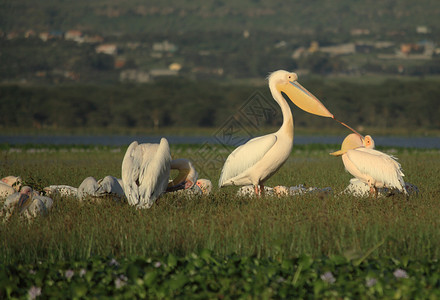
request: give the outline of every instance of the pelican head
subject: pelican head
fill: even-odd
[[[311,93],[300,84],[298,82],[298,77],[296,73],[280,70],[274,72],[270,74],[269,78],[269,82],[274,82],[277,90],[287,95],[292,102],[300,108],[305,111],[316,115],[333,118],[333,114],[331,114],[323,104]]]
[[[355,149],[364,146],[364,142],[362,138],[358,135],[354,133],[352,133],[347,136],[344,140],[341,147],[341,148],[342,149],[335,152],[329,154],[335,156],[340,156],[344,154],[349,150]]]
[[[2,177],[1,181],[14,188],[17,192],[20,191],[20,190],[22,186],[22,181],[21,177],[17,176],[7,176],[3,178]]]
[[[374,149],[375,145],[375,143],[371,136],[370,135],[366,135],[364,139],[363,140],[363,145],[367,148],[369,148]]]
[[[212,184],[210,180],[206,179],[199,179],[196,181],[196,185],[202,190],[202,194],[205,195],[209,195],[212,189]]]

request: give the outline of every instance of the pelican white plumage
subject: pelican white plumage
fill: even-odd
[[[2,182],[14,188],[16,192],[20,191],[22,184],[22,180],[20,176],[6,176],[1,179],[1,183]]]
[[[341,156],[346,170],[359,180],[367,184],[370,190],[370,195],[375,195],[377,198],[378,188],[385,188],[396,189],[408,195],[405,187],[405,183],[403,179],[404,175],[402,171],[401,166],[396,160],[396,158],[379,151],[372,149],[371,144],[374,148],[374,142],[370,136],[371,142],[368,149],[364,146],[365,142],[362,137],[356,134],[349,134],[344,140],[340,150],[329,154],[336,156]]]
[[[255,191],[255,189],[253,185],[244,185],[246,186],[241,186],[237,191],[236,195],[239,197],[252,197],[256,196]],[[273,194],[273,189],[272,187],[264,186],[264,194],[267,195],[272,196]]]
[[[75,199],[78,195],[78,188],[67,185],[50,185],[46,187],[43,190],[47,196],[55,196],[55,195],[63,197],[75,197]]]
[[[5,220],[7,220],[11,217],[13,213],[17,211],[18,214],[22,215],[28,219],[34,218],[39,215],[45,215],[52,206],[54,201],[51,198],[39,195],[39,193],[35,191],[29,186],[25,186],[21,188],[20,192],[17,192],[7,197],[2,209],[1,214],[5,216]]]
[[[5,198],[12,194],[16,192],[16,190],[11,186],[3,182],[0,182],[0,198]]]
[[[312,187],[306,187],[302,184],[298,184],[300,185],[288,187],[286,186],[275,186],[273,189],[275,195],[279,197],[290,196],[296,196],[314,193],[328,194],[332,192],[332,189],[329,187],[324,188]]]
[[[283,118],[283,122],[281,127],[277,132],[249,140],[246,144],[240,146],[231,153],[224,164],[219,181],[219,187],[231,185],[253,185],[256,195],[264,192],[264,182],[277,172],[279,168],[283,165],[289,156],[292,148],[294,131],[293,124],[293,117],[289,106],[285,99],[281,93],[285,93],[290,99],[295,104],[301,109],[313,114],[326,117],[330,117],[336,120],[333,115],[329,112],[321,102],[297,82],[298,76],[294,73],[281,70],[272,73],[269,77],[269,88],[274,99],[280,106]]]
[[[13,176],[6,176],[1,179],[0,184],[0,198],[5,198],[14,193],[19,191],[21,187],[22,183],[22,181],[21,177]]]
[[[125,194],[123,188],[120,183],[122,182],[122,180],[109,175],[97,181],[97,183],[99,187],[97,191],[97,195],[102,196],[110,196],[114,198],[115,200],[119,200],[125,197]]]
[[[198,179],[198,173],[195,168],[191,161],[185,158],[179,158],[171,161],[171,168],[179,171],[177,175],[169,182],[166,192],[172,192],[176,191],[180,193],[185,193],[189,195],[210,195],[212,188],[212,182],[208,179]]]
[[[178,173],[174,179],[169,183],[166,192],[170,192],[183,189],[187,189],[192,188],[198,179],[198,174],[191,161],[185,158],[181,158],[177,159],[171,160],[170,167],[171,170],[178,170]]]
[[[123,189],[120,184],[118,179],[112,176],[107,176],[102,179],[97,180],[93,177],[89,177],[85,178],[78,188],[77,191],[77,196],[80,200],[84,200],[89,197],[94,198],[100,198],[111,197],[115,200],[120,200],[124,197],[124,193]]]
[[[122,165],[122,179],[124,186],[124,191],[129,204],[138,208],[150,208],[159,196],[166,191],[170,174],[170,170],[171,156],[168,142],[165,138],[161,138],[160,144],[149,144],[151,143],[140,144],[136,141],[132,142],[128,148],[125,154]]]
[[[357,178],[351,178],[348,186],[344,190],[341,194],[349,194],[358,197],[368,197],[370,194],[370,188],[368,184],[362,181]],[[383,197],[387,197],[402,193],[403,192],[396,189],[390,189],[385,187],[383,188],[377,188],[377,196]],[[418,187],[413,184],[405,182],[405,189],[409,196],[416,195],[420,192],[419,191]]]

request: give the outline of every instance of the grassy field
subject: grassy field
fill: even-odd
[[[438,177],[440,170],[440,150],[395,149],[387,148],[382,150],[397,156],[404,169],[406,181],[419,186],[420,194],[408,199],[397,196],[377,199],[361,198],[339,194],[348,184],[350,175],[344,171],[341,159],[327,155],[339,146],[308,145],[294,147],[291,157],[278,173],[267,182],[267,186],[305,184],[306,186],[331,187],[333,194],[317,194],[295,197],[240,198],[235,195],[237,188],[230,187],[219,190],[216,186],[221,165],[201,166],[200,177],[210,178],[215,186],[212,195],[204,197],[189,198],[168,194],[162,197],[151,209],[139,211],[127,205],[108,200],[101,203],[79,203],[75,199],[55,198],[55,204],[48,216],[40,218],[29,224],[17,218],[0,225],[0,262],[10,267],[20,264],[58,263],[69,261],[86,262],[99,257],[113,257],[120,261],[130,257],[176,257],[180,259],[206,251],[220,262],[233,255],[261,260],[273,259],[277,261],[296,259],[305,255],[316,260],[322,257],[342,257],[348,261],[355,259],[376,259],[388,257],[398,260],[437,260],[440,256],[440,211]],[[77,187],[86,176],[101,178],[109,174],[120,178],[122,159],[126,149],[117,147],[81,147],[65,148],[56,146],[49,148],[34,147],[2,148],[0,176],[20,175],[26,183],[38,189],[51,184],[66,184]],[[197,161],[198,146],[171,146],[173,158],[184,157]],[[217,151],[224,156],[228,151]]]

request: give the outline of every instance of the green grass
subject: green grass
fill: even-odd
[[[305,253],[314,257],[337,255],[360,255],[385,240],[371,255],[376,256],[404,257],[438,259],[440,255],[440,212],[438,180],[440,151],[436,150],[399,149],[394,154],[398,156],[406,174],[406,180],[418,186],[421,194],[407,199],[398,196],[382,199],[361,199],[339,194],[348,184],[350,177],[344,170],[341,160],[327,154],[336,147],[317,145],[312,146],[295,146],[291,157],[278,173],[267,182],[267,186],[304,184],[309,186],[332,187],[334,194],[279,198],[240,198],[235,195],[237,188],[229,187],[220,190],[216,187],[210,196],[190,199],[170,194],[163,196],[151,209],[139,211],[127,205],[106,201],[100,204],[92,203],[79,204],[75,199],[55,198],[55,204],[48,216],[40,218],[28,224],[17,218],[0,225],[0,261],[4,263],[71,260],[86,260],[96,255],[118,257],[160,255],[171,254],[182,256],[209,248],[217,257],[224,257],[233,253],[244,256],[293,258]],[[78,186],[85,177],[92,176],[99,178],[109,175],[120,177],[120,168],[125,148],[65,148],[39,149],[22,147],[1,151],[1,177],[13,174],[22,176],[25,182],[38,189],[50,184],[64,184]],[[172,146],[173,157],[186,157],[197,161],[196,153],[199,146]],[[200,177],[209,177],[215,186],[221,170],[204,168]]]

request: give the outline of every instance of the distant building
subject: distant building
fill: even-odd
[[[160,42],[154,43],[152,49],[157,52],[174,52],[177,50],[177,46],[173,45],[175,44],[170,43],[167,41],[162,41],[164,42]]]
[[[98,35],[92,36],[86,36],[88,35],[84,36],[84,42],[87,43],[96,44],[104,42],[104,38]]]
[[[416,28],[416,32],[419,34],[426,34],[430,32],[429,28],[426,26],[417,26]]]
[[[280,41],[273,46],[277,49],[286,47],[287,43],[283,40],[281,41]]]
[[[117,69],[119,69],[124,67],[126,63],[126,59],[121,57],[119,57],[115,59],[114,66]]]
[[[177,63],[173,63],[169,65],[169,70],[176,71],[177,71],[177,72],[181,70],[182,66],[181,64]]]
[[[377,49],[381,49],[390,48],[394,46],[394,42],[388,41],[378,41],[374,43],[374,47]]]
[[[351,29],[350,33],[352,34],[350,35],[356,36],[365,35],[369,35],[371,30],[367,29],[353,28],[355,29]]]
[[[348,43],[346,44],[335,45],[333,46],[321,47],[320,46],[319,51],[330,54],[331,55],[342,55],[353,54],[356,52],[355,45],[354,43]]]
[[[24,35],[25,38],[35,37],[36,35],[35,31],[31,29],[29,30],[27,30]]]
[[[58,30],[52,30],[51,32],[50,30],[49,37],[50,38],[56,38],[60,39],[63,38],[64,33],[62,31]]]
[[[371,53],[375,48],[373,44],[367,43],[356,43],[355,48],[355,52],[358,53]]]
[[[400,49],[401,52],[406,55],[413,53],[419,53],[423,52],[424,48],[424,47],[418,44],[408,43],[404,43],[406,44],[401,44]]]
[[[149,72],[152,77],[163,77],[172,76],[176,76],[178,75],[178,71],[177,70],[163,69],[153,69]]]
[[[18,37],[18,32],[14,31],[10,32],[9,32],[6,37],[9,41],[10,40],[14,39]]]
[[[47,41],[48,40],[50,35],[49,34],[48,32],[42,32],[39,34],[39,38],[43,41]]]
[[[298,59],[305,55],[307,53],[305,48],[304,47],[300,47],[296,49],[292,54],[292,58],[294,59]]]
[[[111,55],[116,55],[117,53],[117,46],[114,44],[104,44],[97,46],[95,49],[96,53],[101,53]]]
[[[319,49],[319,43],[317,41],[313,41],[310,43],[310,47],[308,48],[308,52],[311,53],[317,52]]]
[[[70,30],[65,33],[65,40],[76,41],[74,42],[82,43],[84,40],[82,32],[78,30]]]
[[[128,69],[130,70],[125,70],[120,73],[120,77],[119,78],[121,82],[126,82],[128,81],[142,83],[146,83],[150,81],[150,74],[146,72],[138,70],[132,69]]]

